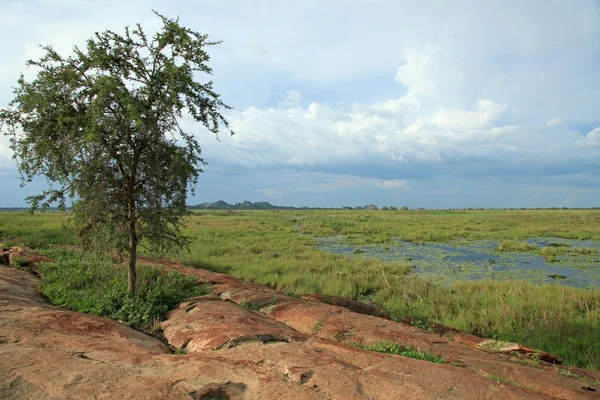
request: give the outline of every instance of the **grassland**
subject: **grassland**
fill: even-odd
[[[413,274],[410,265],[356,257],[346,257],[319,251],[313,236],[327,237],[337,235],[351,245],[394,243],[394,237],[415,242],[443,242],[453,240],[496,240],[506,245],[506,251],[536,251],[542,253],[543,249],[523,248],[517,243],[528,238],[549,236],[570,239],[600,239],[600,212],[582,210],[520,211],[297,211],[195,212],[188,222],[187,233],[196,237],[189,252],[165,256],[193,266],[210,269],[264,284],[292,293],[319,293],[357,298],[368,296],[399,318],[412,317],[429,319],[484,336],[519,342],[562,356],[567,364],[600,370],[600,290],[596,288],[583,289],[556,285],[538,285],[524,281],[490,281],[456,282],[451,285],[443,285]],[[18,238],[35,247],[45,243],[78,244],[74,234],[61,226],[66,217],[59,213],[32,215],[24,213],[0,213],[0,241],[8,241]],[[548,256],[561,255],[564,250],[546,250]]]

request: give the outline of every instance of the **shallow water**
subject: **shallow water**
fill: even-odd
[[[496,252],[499,242],[495,241],[458,241],[447,243],[411,243],[396,238],[396,243],[389,245],[372,245],[358,246],[344,243],[342,235],[325,238],[315,238],[319,243],[319,248],[329,252],[356,257],[376,258],[387,261],[411,264],[415,273],[447,281],[488,279],[501,280],[522,279],[540,283],[554,283],[578,287],[600,286],[600,259],[599,255],[568,254],[558,255],[555,262],[551,262],[532,252]],[[558,238],[532,238],[526,241],[540,247],[558,245],[573,247],[584,246],[600,250],[600,243],[592,240],[569,240]]]

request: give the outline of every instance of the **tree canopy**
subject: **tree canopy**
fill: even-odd
[[[208,41],[208,36],[181,26],[178,20],[170,19],[154,12],[162,21],[162,28],[149,38],[140,24],[119,34],[109,30],[94,35],[83,50],[75,46],[71,55],[63,57],[50,46],[43,47],[45,54],[38,60],[29,60],[27,65],[36,69],[36,78],[28,82],[22,74],[14,91],[15,96],[8,107],[0,110],[0,129],[10,137],[12,149],[24,184],[41,175],[47,178],[49,186],[44,192],[27,198],[33,208],[47,207],[56,201],[63,209],[69,199],[73,204],[73,220],[86,247],[111,249],[129,255],[129,289],[135,291],[137,245],[163,250],[186,247],[190,240],[182,234],[183,218],[186,214],[186,197],[195,186],[203,165],[200,146],[194,135],[181,129],[180,120],[187,114],[217,136],[221,128],[229,129],[221,110],[229,108],[214,91],[212,81],[198,81],[212,74],[205,48],[218,43]]]

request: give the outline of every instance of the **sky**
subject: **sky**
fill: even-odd
[[[236,135],[221,132],[219,140],[187,116],[181,125],[199,140],[207,164],[189,204],[216,201],[266,201],[278,205],[336,207],[372,204],[432,208],[600,207],[600,0],[413,1],[409,0],[269,0],[138,1],[132,0],[0,0],[0,107],[8,105],[20,72],[31,80],[35,72],[26,69],[25,61],[42,55],[39,44],[50,45],[65,56],[97,31],[108,29],[120,31],[139,22],[150,32],[161,27],[151,8],[171,17],[180,16],[180,23],[223,43],[209,48],[215,89],[233,109],[225,113]],[[25,197],[45,189],[43,178],[22,188],[7,138],[0,138],[0,206],[25,206]]]

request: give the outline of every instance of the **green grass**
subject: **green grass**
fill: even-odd
[[[569,248],[564,246],[556,247],[550,247],[546,246],[541,249],[540,254],[543,256],[554,256],[568,254],[569,252]]]
[[[527,251],[532,251],[537,249],[537,246],[533,244],[529,244],[524,242],[510,241],[503,241],[497,248],[498,251],[506,252]]]
[[[65,227],[65,223],[67,219],[67,213],[59,212],[51,212],[31,214],[26,212],[0,212],[0,242],[16,245],[24,244],[34,249],[43,247],[47,244],[77,244],[76,236],[71,230]]]
[[[522,281],[509,281],[501,282],[489,281],[457,282],[448,287],[415,277],[411,277],[398,286],[377,291],[376,300],[394,315],[407,316],[425,316],[430,319],[476,335],[526,344],[564,357],[566,364],[600,370],[600,343],[597,338],[600,337],[600,290],[588,290],[556,285],[539,285]]]
[[[15,256],[11,257],[10,264],[16,266],[17,268],[21,268],[25,266],[29,261],[30,260],[26,257],[13,257]]]
[[[598,254],[598,250],[594,248],[592,248],[581,246],[583,247],[575,247],[570,250],[574,253],[589,255],[593,255]]]
[[[600,239],[600,212],[592,210],[522,211],[316,211],[292,211],[195,212],[189,219],[186,232],[196,237],[190,251],[179,255],[172,254],[166,256],[195,267],[205,268],[274,287],[290,294],[317,293],[355,298],[370,297],[398,318],[414,317],[421,321],[427,319],[483,336],[522,343],[563,357],[568,365],[600,370],[600,288],[583,289],[558,285],[538,285],[524,281],[485,281],[457,282],[447,286],[413,274],[411,263],[390,263],[358,256],[346,257],[320,251],[311,236],[344,235],[340,238],[350,245],[389,243],[394,237],[414,242],[458,240],[492,240],[521,243],[528,238],[553,236],[568,239]],[[34,242],[78,243],[75,236],[61,227],[66,215],[57,213],[31,215],[23,213],[0,213],[0,242],[19,238]],[[556,257],[572,250],[559,247],[545,247],[534,251],[547,257]]]
[[[58,306],[82,312],[105,316],[122,321],[136,328],[151,331],[155,330],[157,321],[162,320],[167,311],[173,306],[186,299],[209,293],[205,287],[197,285],[196,279],[173,272],[166,272],[146,266],[139,266],[138,271],[138,284],[136,294],[132,295],[128,293],[126,269],[114,263],[110,257],[94,254],[83,254],[75,249],[55,248],[45,248],[42,253],[54,259],[57,263],[44,263],[41,269],[42,281],[41,292],[49,298],[52,303]]]
[[[388,340],[383,341],[371,345],[353,344],[353,346],[366,350],[390,354],[400,355],[404,357],[427,361],[434,363],[446,363],[446,360],[442,357],[430,352],[423,351],[409,346],[405,346]]]

